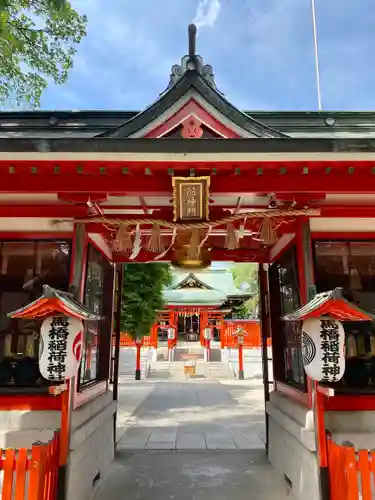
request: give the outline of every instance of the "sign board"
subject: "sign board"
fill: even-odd
[[[243,345],[244,343],[244,335],[241,333],[237,335],[237,342],[239,345]]]
[[[39,350],[39,367],[41,374],[45,379],[56,382],[60,382],[69,379],[77,373],[81,359],[82,354],[83,332],[83,324],[81,320],[66,316],[54,316],[44,320],[41,326]]]
[[[244,329],[240,328],[238,328],[238,329],[234,331],[232,335],[237,338],[237,344],[242,345],[244,344],[244,337],[248,335],[246,331]]]
[[[190,177],[186,178],[180,177],[176,177],[172,178],[173,186],[174,221],[184,222],[185,221],[200,221],[209,219],[209,193],[210,177]]]
[[[175,328],[173,327],[169,327],[167,332],[168,334],[168,339],[170,340],[174,340],[175,338]]]
[[[301,340],[302,344],[302,356],[305,372],[312,379],[319,382],[332,383],[340,381],[344,374],[345,368],[345,334],[343,326],[339,321],[327,319],[314,319],[303,321]]]

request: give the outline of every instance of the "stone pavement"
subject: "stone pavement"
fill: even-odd
[[[216,452],[210,451],[193,452],[183,451],[144,451],[132,452],[122,451],[118,453],[116,460],[106,478],[95,492],[93,500],[170,500],[293,500],[286,484],[274,471],[268,463],[264,452],[252,450],[247,452],[231,451]]]
[[[137,450],[141,449],[152,450],[205,450],[264,449],[264,411],[262,386],[246,381],[227,380],[223,381],[211,380],[165,381],[148,379],[140,382],[126,380],[120,387],[120,408],[118,422],[120,439],[117,449],[124,450]]]
[[[184,380],[174,378],[170,373],[164,378],[161,372],[161,377],[133,381],[127,375],[120,377],[119,394],[119,409],[117,433],[118,446],[115,460],[106,477],[101,478],[92,500],[116,500],[120,498],[131,500],[281,500],[293,499],[287,485],[269,464],[264,449],[265,438],[263,388],[258,380],[210,380],[206,379]]]

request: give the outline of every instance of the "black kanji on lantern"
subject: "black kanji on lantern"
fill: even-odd
[[[339,348],[340,342],[339,325],[336,321],[328,320],[321,320],[320,325],[321,353],[323,365],[322,366],[323,382],[336,382],[340,373],[340,355]]]
[[[53,317],[51,321],[49,333],[48,350],[49,351],[47,372],[48,371],[50,380],[61,380],[64,378],[64,374],[66,370],[67,346],[67,341],[69,334],[69,319],[65,317]]]

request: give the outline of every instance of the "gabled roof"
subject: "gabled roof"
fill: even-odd
[[[178,306],[182,307],[185,306],[220,306],[226,301],[226,294],[218,290],[213,290],[215,289],[208,290],[193,288],[194,289],[173,290],[169,289],[164,291],[164,299],[168,306]]]
[[[250,136],[262,138],[286,138],[287,136],[256,120],[242,112],[226,100],[224,96],[217,90],[211,65],[205,65],[202,58],[195,53],[195,39],[196,29],[194,25],[189,25],[189,55],[183,57],[180,65],[173,66],[169,85],[156,101],[143,111],[116,128],[102,133],[97,137],[125,138],[131,137],[171,109],[183,98],[198,98],[216,110],[242,131],[244,136]]]
[[[346,300],[342,295],[343,289],[341,288],[336,288],[333,290],[318,294],[307,304],[290,314],[282,318],[286,321],[302,321],[313,318],[329,317],[336,320],[343,321],[372,321],[374,317]]]
[[[213,288],[202,281],[193,273],[189,273],[188,275],[179,282],[173,285],[168,289],[171,290],[178,290],[187,288],[196,285],[196,288],[198,288],[206,290],[213,290]]]
[[[235,297],[247,299],[250,294],[245,294],[235,286],[232,273],[228,270],[219,269],[219,270],[210,269],[194,273],[187,273],[178,270],[174,272],[172,278],[172,285],[164,291],[164,299],[168,305],[191,306],[207,305],[216,306],[222,305],[230,297]],[[192,279],[202,287],[182,287]]]
[[[0,111],[0,138],[37,138],[48,139],[61,138],[68,139],[72,138],[91,139],[119,126],[132,119],[141,112],[138,111],[100,110],[50,110]],[[360,111],[356,112],[348,111],[251,111],[245,110],[245,114],[250,116],[256,121],[275,129],[292,138],[298,138],[300,142],[305,138],[349,139],[375,139],[375,111]]]
[[[11,318],[22,319],[31,318],[36,319],[40,319],[55,315],[61,314],[84,320],[99,320],[100,316],[87,308],[81,303],[75,300],[72,294],[55,289],[47,285],[43,285],[43,295],[29,304],[17,310],[8,313],[7,316]]]

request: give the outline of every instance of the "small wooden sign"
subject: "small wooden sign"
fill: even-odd
[[[173,185],[174,220],[176,222],[201,221],[209,219],[209,195],[210,177],[190,177],[186,178],[180,177],[173,177],[172,181]]]

